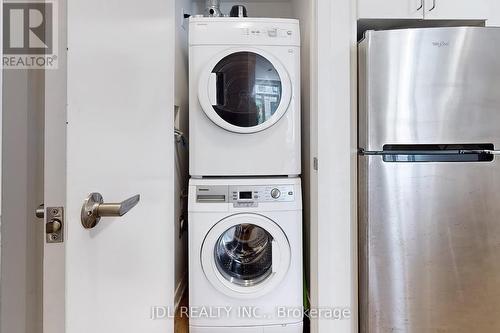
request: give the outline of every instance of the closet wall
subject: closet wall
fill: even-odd
[[[261,17],[284,18],[293,18],[294,13],[292,4],[290,0],[272,1],[261,0],[247,1],[231,1],[221,0],[221,9],[224,14],[229,14],[231,7],[237,4],[246,6],[249,17]],[[205,1],[195,1],[193,8],[195,14],[203,14],[205,7]]]

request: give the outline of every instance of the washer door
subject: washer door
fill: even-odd
[[[292,93],[292,88],[289,76],[285,69],[278,60],[263,50],[243,48],[228,50],[218,55],[207,64],[206,71],[201,74],[199,85],[199,101],[206,115],[216,124],[226,130],[238,133],[254,133],[267,129],[278,121],[286,112],[290,104]]]
[[[237,298],[251,298],[260,297],[271,291],[282,281],[289,269],[291,252],[288,240],[281,228],[271,220],[263,216],[255,214],[237,214],[222,220],[213,227],[206,236],[202,247],[201,258],[202,267],[207,278],[215,288],[229,296]]]

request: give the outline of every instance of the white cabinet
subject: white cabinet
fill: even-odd
[[[487,0],[488,4],[488,8],[487,6],[488,11],[487,22],[487,26],[491,26],[500,27],[500,1],[496,0]]]
[[[487,19],[491,12],[491,7],[499,0],[425,0],[425,13],[424,15],[425,19],[442,19],[465,20],[480,20]]]
[[[394,18],[403,19],[419,19],[423,18],[424,12],[424,0],[358,0],[358,17],[362,19],[390,19]]]
[[[500,26],[500,0],[397,0],[358,0],[358,19],[420,19],[443,20],[487,20],[487,25],[492,26]]]
[[[490,16],[488,18],[487,22],[487,26],[498,27],[500,27],[500,0],[499,3],[495,4],[494,6],[494,10]]]
[[[500,1],[496,0],[425,0],[425,19],[442,19],[465,20],[486,20],[487,26],[500,26]]]

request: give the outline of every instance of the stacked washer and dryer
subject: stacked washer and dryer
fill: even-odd
[[[189,41],[190,91],[190,163],[189,206],[189,277],[190,333],[297,333],[302,332],[303,277],[302,264],[302,227],[300,105],[300,34],[298,21],[288,19],[234,18],[192,17],[190,21]]]

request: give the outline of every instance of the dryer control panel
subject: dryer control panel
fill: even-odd
[[[298,20],[290,19],[232,18],[226,18],[190,17],[189,40],[189,46],[209,45],[213,46],[217,45],[234,46],[240,45],[251,46],[263,45],[282,46],[293,46],[300,47],[300,28]]]

